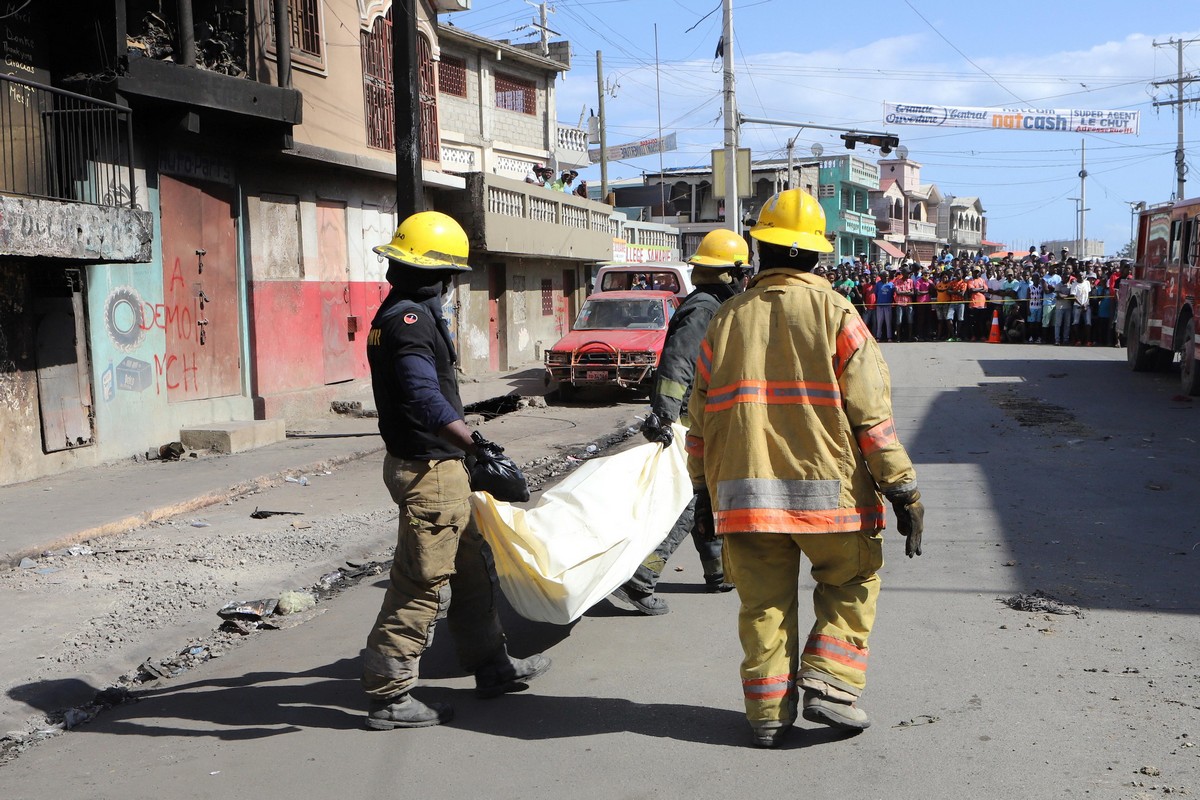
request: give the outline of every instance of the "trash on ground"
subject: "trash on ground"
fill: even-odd
[[[190,522],[191,527],[200,528],[210,527],[210,523],[206,521],[202,520],[194,520]]]
[[[90,547],[86,545],[73,545],[69,547],[47,552],[47,555],[54,556],[75,556],[94,555],[95,551]]]
[[[896,728],[912,727],[922,725],[933,724],[940,721],[940,717],[931,715],[921,715],[908,720],[904,720],[891,727]]]
[[[37,566],[37,560],[27,557],[21,559],[18,568],[23,569],[30,569]]]
[[[1072,615],[1083,618],[1083,611],[1077,606],[1065,604],[1040,590],[1036,590],[1032,593],[1024,593],[1005,598],[998,598],[1003,603],[1014,610],[1038,613],[1049,613],[1063,615]]]
[[[307,486],[309,482],[306,476],[302,476],[298,478],[291,476],[285,476],[285,482],[296,483],[302,486]]]
[[[289,591],[281,594],[276,607],[276,613],[284,615],[297,613],[311,609],[316,606],[316,599],[308,592]]]
[[[158,451],[160,460],[169,461],[179,460],[182,455],[186,452],[186,447],[180,442],[176,441],[161,446]]]
[[[256,519],[264,519],[278,515],[303,515],[305,512],[283,511],[260,510],[257,506],[250,516],[250,517]]]
[[[252,601],[235,601],[227,604],[217,611],[218,615],[224,619],[241,619],[258,620],[270,616],[275,610],[279,599],[261,599]]]
[[[36,570],[35,569],[35,573],[39,575],[47,575],[52,574],[59,571],[59,568],[55,567],[44,567]]]

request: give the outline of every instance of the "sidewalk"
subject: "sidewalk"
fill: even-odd
[[[63,547],[96,537],[117,534],[148,523],[216,504],[232,496],[284,482],[287,477],[328,470],[383,450],[375,418],[329,414],[317,419],[288,422],[285,441],[232,455],[201,454],[176,461],[148,461],[119,463],[72,471],[0,488],[0,563],[15,564],[24,556]],[[464,405],[510,394],[529,396],[545,394],[541,366],[527,364],[512,371],[461,378],[460,389]],[[365,410],[374,407],[368,382],[362,382],[338,400],[361,402]]]

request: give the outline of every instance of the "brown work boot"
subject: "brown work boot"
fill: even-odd
[[[792,728],[793,722],[775,721],[773,722],[765,722],[751,725],[752,741],[756,747],[769,749],[778,747],[788,732]]]
[[[399,728],[415,728],[435,726],[450,721],[454,715],[453,708],[447,704],[437,703],[427,705],[405,693],[388,699],[371,699],[365,727],[374,730],[387,730]]]
[[[805,690],[802,716],[808,721],[848,730],[864,730],[870,726],[870,720],[865,711],[859,708],[851,701],[829,697],[813,690]]]
[[[475,672],[476,684],[476,695],[482,699],[494,698],[503,694],[521,691],[527,688],[527,682],[545,673],[551,666],[551,660],[544,655],[536,654],[526,659],[516,659],[504,652],[500,657],[482,667]]]

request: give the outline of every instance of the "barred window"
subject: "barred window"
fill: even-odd
[[[293,55],[321,66],[323,58],[323,46],[320,15],[320,0],[288,0],[290,40]],[[265,0],[270,27],[270,44],[273,50],[275,46],[275,32],[274,3],[269,0]]]
[[[364,87],[365,116],[368,146],[389,151],[394,148],[394,103],[392,73],[392,25],[390,9],[386,16],[375,19],[371,30],[362,32],[360,42]]]
[[[463,98],[467,97],[466,66],[464,59],[453,57],[443,56],[438,67],[438,82],[439,92]]]
[[[541,282],[541,303],[543,316],[553,316],[554,312],[553,281],[549,279],[543,279]]]
[[[495,104],[497,108],[533,115],[537,113],[536,88],[534,82],[512,76],[496,73],[495,78]]]

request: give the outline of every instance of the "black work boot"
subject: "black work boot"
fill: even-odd
[[[526,659],[517,659],[510,656],[505,651],[501,655],[475,672],[476,686],[476,695],[480,698],[485,699],[497,697],[503,694],[521,691],[527,688],[527,682],[545,673],[551,666],[551,660],[544,655],[536,654]]]
[[[719,593],[728,592],[736,588],[734,584],[726,581],[722,573],[710,575],[705,575],[705,588],[708,593]]]
[[[386,699],[371,699],[365,727],[374,730],[387,730],[399,728],[415,728],[435,726],[450,721],[454,715],[453,708],[447,704],[435,703],[427,705],[405,693]]]
[[[619,587],[612,592],[612,596],[625,603],[630,605],[639,612],[646,615],[661,615],[669,612],[669,607],[666,601],[652,592],[646,592],[634,589],[627,584]]]

